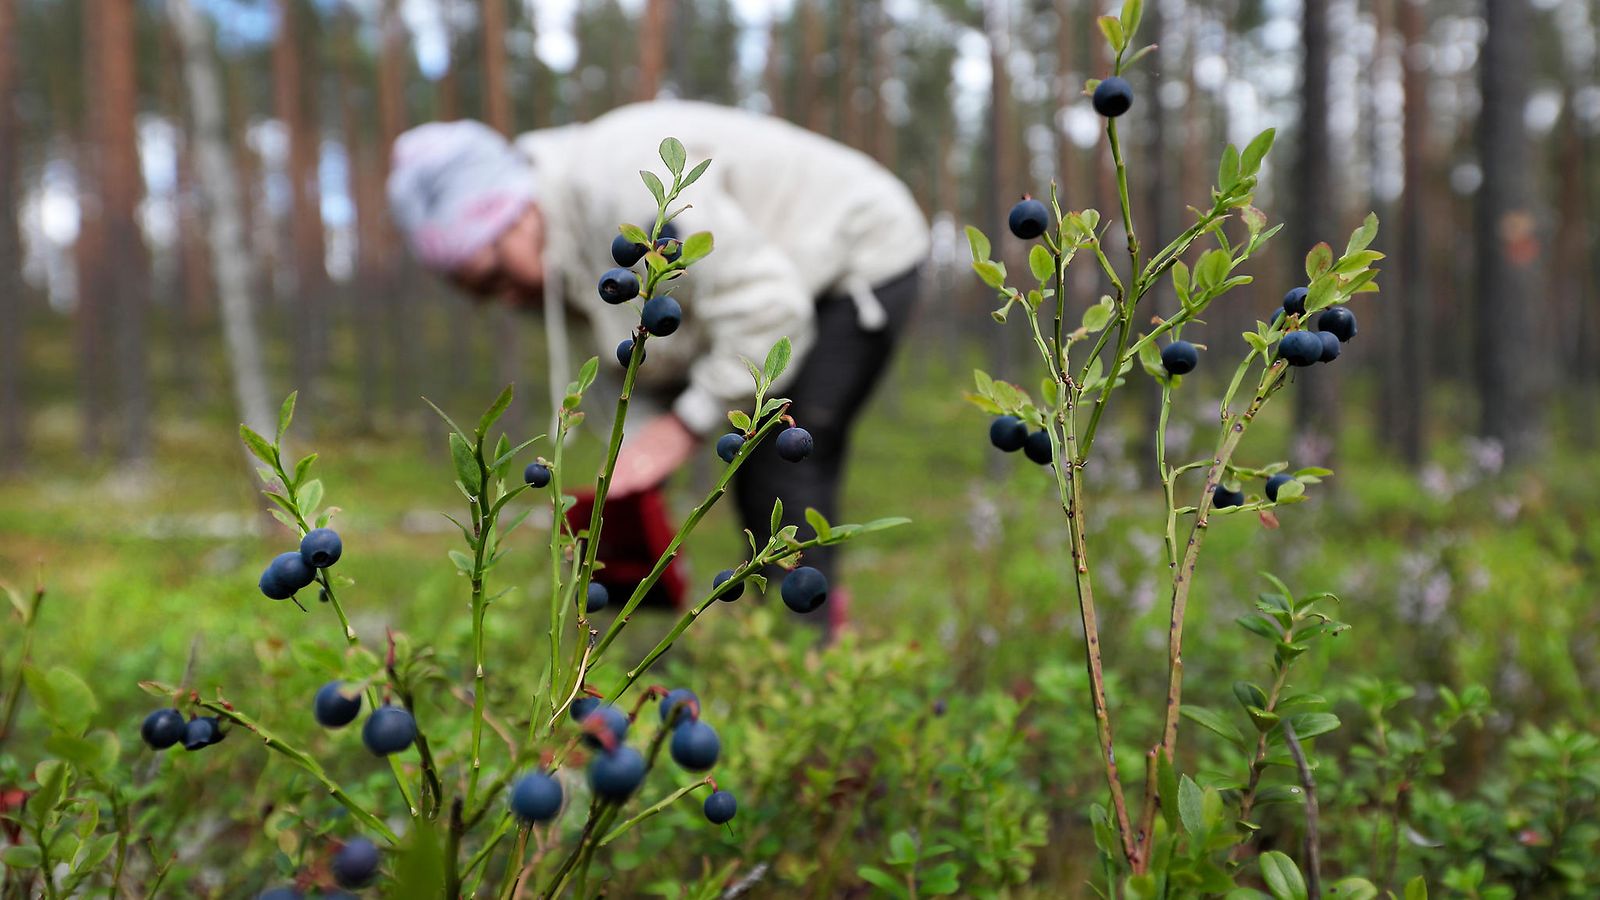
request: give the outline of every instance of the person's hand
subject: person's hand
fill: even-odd
[[[658,485],[687,460],[700,441],[675,415],[667,414],[652,419],[630,440],[626,442],[620,450],[613,478],[607,493],[617,496],[623,496],[647,490]]]

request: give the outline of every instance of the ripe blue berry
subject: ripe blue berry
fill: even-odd
[[[599,707],[601,702],[599,698],[585,695],[576,698],[569,704],[569,713],[573,721],[580,722],[592,712]]]
[[[1322,353],[1322,343],[1317,335],[1307,331],[1293,331],[1283,336],[1278,347],[1278,355],[1292,366],[1301,367],[1312,365],[1320,360]]]
[[[605,303],[616,305],[633,299],[639,295],[640,285],[637,276],[628,268],[611,268],[603,274],[598,285],[599,295]]]
[[[663,236],[656,241],[655,247],[668,262],[676,261],[681,254],[682,244],[676,238]]]
[[[182,741],[185,749],[191,751],[195,751],[220,742],[223,738],[218,721],[215,717],[198,717],[190,720],[186,725]]]
[[[1023,448],[1026,457],[1037,464],[1042,465],[1050,465],[1053,461],[1052,449],[1048,432],[1041,429],[1028,435]]]
[[[1184,375],[1194,370],[1198,363],[1198,350],[1195,345],[1187,341],[1178,340],[1171,343],[1162,349],[1161,356],[1163,367],[1172,375]]]
[[[1338,358],[1342,349],[1341,343],[1335,334],[1327,331],[1321,331],[1316,334],[1321,343],[1321,354],[1319,361],[1325,363],[1331,362]]]
[[[1034,239],[1044,234],[1048,228],[1050,215],[1047,207],[1037,199],[1025,198],[1012,207],[1008,217],[1008,227],[1015,236],[1024,240]]]
[[[670,691],[659,703],[661,721],[665,724],[681,723],[698,719],[699,715],[699,702],[697,696],[688,688],[678,688]]]
[[[1242,506],[1246,499],[1242,491],[1228,489],[1224,484],[1217,484],[1213,491],[1213,508],[1220,509]]]
[[[593,748],[604,748],[604,743],[590,728],[597,728],[609,732],[615,743],[620,745],[629,729],[629,717],[614,705],[601,705],[584,718],[585,732],[583,736],[584,743]],[[597,723],[590,723],[589,719],[598,719]]]
[[[1018,417],[1009,415],[1001,415],[992,420],[989,431],[989,437],[992,445],[1005,452],[1013,452],[1022,449],[1028,437],[1027,425]]]
[[[345,694],[343,682],[332,681],[319,688],[314,699],[314,716],[318,724],[326,728],[340,728],[349,724],[357,717],[362,706],[362,696],[358,693]]]
[[[716,444],[716,452],[719,458],[725,462],[730,463],[734,460],[745,442],[744,435],[737,433],[728,433],[719,438]]]
[[[333,857],[331,868],[336,882],[343,888],[360,888],[372,882],[377,875],[380,861],[379,849],[373,842],[365,838],[357,838],[343,844]]]
[[[613,238],[611,249],[612,259],[620,266],[625,267],[633,267],[648,251],[649,245],[641,243],[634,243],[620,233]]]
[[[552,474],[548,466],[538,462],[531,462],[524,470],[525,483],[534,488],[543,488],[551,482]]]
[[[1278,498],[1279,489],[1285,484],[1295,480],[1292,475],[1285,473],[1278,473],[1271,476],[1266,482],[1264,491],[1268,500],[1272,502],[1276,502]]]
[[[814,446],[812,435],[805,429],[797,426],[788,428],[780,433],[776,440],[776,448],[779,456],[786,461],[796,463],[802,461],[810,455]]]
[[[724,602],[732,602],[738,600],[745,592],[745,583],[742,579],[732,588],[718,598]],[[718,573],[713,580],[713,587],[714,591],[734,576],[734,570],[726,569]]]
[[[597,582],[591,581],[587,587],[585,612],[592,614],[605,608],[609,601],[609,593],[605,586]]]
[[[299,590],[311,584],[315,576],[314,570],[307,564],[299,551],[281,553],[271,561],[259,579],[258,586],[262,593],[270,599],[281,600],[290,598]]]
[[[678,329],[682,320],[682,310],[677,301],[671,297],[662,295],[652,298],[645,303],[641,315],[642,324],[651,335],[662,337],[670,335]]]
[[[328,568],[338,562],[342,554],[342,540],[336,532],[329,528],[317,528],[307,532],[300,543],[300,554],[304,563],[311,568],[318,569]]]
[[[141,737],[150,748],[160,751],[170,748],[185,737],[186,724],[180,712],[172,707],[154,711],[147,716],[141,725]]]
[[[589,767],[590,785],[595,794],[603,799],[614,802],[622,802],[629,798],[643,780],[646,770],[644,758],[637,750],[626,746],[618,746],[615,750],[598,753]]]
[[[618,344],[616,351],[616,356],[620,365],[625,368],[629,365],[634,348],[635,343],[632,338],[627,338]],[[647,355],[645,350],[641,350],[639,362],[642,365]]]
[[[1282,308],[1285,313],[1296,315],[1304,315],[1306,310],[1306,300],[1309,290],[1305,287],[1294,287],[1285,294],[1282,303]]]
[[[1317,327],[1319,331],[1331,333],[1341,342],[1348,342],[1357,332],[1356,318],[1350,310],[1343,306],[1333,306],[1322,311],[1317,318]]]
[[[716,825],[724,824],[734,818],[737,810],[737,802],[733,794],[724,790],[717,790],[707,797],[703,807],[704,814],[707,820]]]
[[[417,731],[413,715],[403,707],[386,705],[372,712],[363,728],[363,741],[369,751],[378,756],[385,756],[400,752],[409,747],[415,739]]]
[[[675,762],[686,770],[700,772],[709,770],[714,766],[720,753],[720,740],[714,729],[702,721],[688,721],[678,725],[674,730],[670,745],[670,752]]]
[[[1108,118],[1120,117],[1131,108],[1134,99],[1131,86],[1123,77],[1111,76],[1100,82],[1093,92],[1092,105],[1097,113]]]
[[[510,807],[513,813],[524,822],[544,822],[553,819],[560,811],[563,800],[563,792],[558,780],[542,771],[522,776],[513,786],[510,797]]]
[[[810,613],[823,605],[827,598],[828,586],[826,577],[814,567],[802,566],[791,571],[785,577],[780,591],[784,604],[797,613]]]

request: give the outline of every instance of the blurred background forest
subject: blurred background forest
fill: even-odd
[[[1058,179],[1066,206],[1114,208],[1110,161],[1081,84],[1108,66],[1091,2],[954,2],[643,0],[636,2],[463,2],[459,0],[149,0],[0,0],[0,208],[0,402],[0,467],[18,468],[70,447],[78,459],[137,461],[155,454],[165,423],[232,407],[252,422],[289,387],[301,390],[304,421],[348,421],[367,431],[418,428],[417,394],[446,398],[537,375],[538,340],[459,303],[428,302],[445,292],[409,267],[382,201],[388,144],[401,129],[432,118],[478,117],[508,132],[585,120],[619,104],[660,96],[698,98],[770,111],[864,150],[902,174],[939,228],[932,296],[920,321],[930,352],[947,359],[986,308],[959,241],[959,225],[974,221],[993,233],[1009,203]],[[1331,373],[1303,392],[1300,431],[1312,456],[1349,416],[1411,466],[1424,462],[1437,432],[1489,436],[1515,458],[1549,445],[1551,436],[1590,441],[1600,362],[1600,155],[1596,9],[1586,0],[1411,3],[1407,0],[1152,2],[1144,36],[1160,49],[1133,73],[1140,103],[1160,107],[1129,127],[1139,217],[1160,237],[1186,225],[1185,206],[1205,200],[1218,147],[1272,125],[1281,133],[1257,203],[1290,226],[1258,276],[1258,308],[1229,307],[1207,334],[1233,334],[1271,307],[1313,242],[1338,239],[1370,208],[1384,220],[1385,296],[1361,322],[1370,339],[1353,348],[1371,389],[1362,402],[1334,402],[1348,386]],[[241,234],[228,260],[214,260],[205,235],[205,142],[218,140]],[[1097,297],[1096,272],[1084,266],[1076,303]],[[199,15],[192,35],[171,25],[184,9]],[[218,105],[203,113],[193,99],[214,87]],[[231,303],[213,273],[237,287]]]

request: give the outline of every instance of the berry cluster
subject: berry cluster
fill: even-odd
[[[1279,343],[1278,354],[1293,367],[1305,367],[1318,363],[1332,362],[1339,357],[1343,345],[1357,334],[1356,315],[1346,307],[1341,305],[1324,308],[1314,319],[1316,331],[1297,330],[1286,334]],[[1273,323],[1284,317],[1296,317],[1304,324],[1308,288],[1296,286],[1284,295],[1281,310],[1274,310],[1272,316]]]
[[[328,528],[315,528],[306,533],[300,544],[299,550],[282,553],[275,557],[262,573],[257,586],[268,599],[281,600],[293,598],[298,591],[307,587],[315,581],[317,570],[328,568],[337,563],[342,553],[342,540],[336,532]]]
[[[165,750],[181,742],[185,750],[196,751],[220,742],[225,738],[226,732],[221,729],[219,720],[214,717],[193,717],[186,721],[176,708],[163,708],[150,713],[141,724],[141,736],[147,745],[157,751]]]
[[[618,266],[606,271],[598,282],[598,294],[605,303],[617,305],[636,299],[641,293],[641,281],[632,268],[643,261],[652,248],[648,244],[634,242],[620,232],[612,241],[611,256]],[[683,313],[680,304],[671,296],[663,294],[646,299],[641,309],[641,325],[651,336],[664,337],[676,332],[682,323]],[[683,245],[671,223],[662,225],[661,236],[655,241],[654,248],[668,264],[678,261],[682,253]],[[619,344],[615,353],[620,365],[626,367],[634,349],[634,340],[629,338]],[[640,363],[645,358],[641,348]]]

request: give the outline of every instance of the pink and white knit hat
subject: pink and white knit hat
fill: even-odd
[[[393,146],[387,192],[391,213],[417,259],[432,271],[449,272],[496,239],[519,218],[537,193],[532,165],[499,132],[477,121],[462,120],[423,124],[400,134]]]

